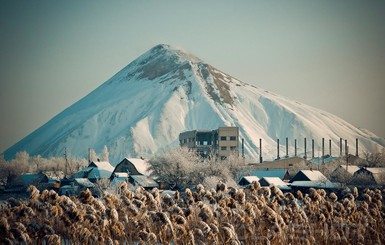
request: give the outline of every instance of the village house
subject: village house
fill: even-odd
[[[358,184],[367,185],[385,185],[385,168],[369,168],[363,167],[354,173],[353,178],[354,183]]]
[[[76,173],[71,176],[71,178],[86,178],[90,180],[91,182],[96,183],[96,181],[104,179],[109,179],[111,175],[114,170],[114,168],[109,162],[105,161],[92,161],[87,167]]]
[[[250,173],[251,176],[256,176],[260,179],[264,178],[265,177],[277,177],[282,180],[288,180],[290,179],[290,175],[287,169],[257,169],[256,170],[252,170]]]
[[[140,186],[146,189],[151,189],[155,187],[159,188],[159,184],[156,181],[149,177],[151,173],[148,169],[149,169],[149,164],[145,159],[139,158],[125,158],[116,166],[110,177],[111,186],[117,186],[123,181],[129,182],[134,186]]]
[[[259,182],[260,179],[256,176],[243,176],[238,183],[241,186],[247,186],[251,184],[251,183],[255,181],[255,182]]]
[[[290,191],[291,189],[289,185],[280,178],[278,177],[264,177],[258,181],[262,187],[270,187],[275,186],[281,190],[282,191]]]

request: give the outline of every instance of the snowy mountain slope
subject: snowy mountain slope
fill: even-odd
[[[240,127],[240,136],[245,139],[245,152],[249,156],[257,160],[259,151],[259,138],[263,139],[263,154],[265,159],[274,158],[276,154],[276,138],[281,140],[281,156],[284,156],[285,138],[289,138],[291,155],[293,154],[294,138],[298,141],[298,154],[303,153],[303,137],[308,139],[308,150],[312,148],[310,144],[312,137],[316,142],[316,150],[321,144],[321,137],[325,138],[325,142],[332,138],[334,154],[338,152],[339,138],[347,139],[353,148],[356,137],[360,139],[360,153],[364,150],[375,151],[385,146],[385,140],[365,131],[358,129],[341,119],[329,113],[288,99],[235,79],[185,52],[166,45],[158,45],[132,62],[95,90],[53,118],[41,127],[4,152],[5,159],[13,158],[16,152],[25,150],[32,155],[53,156],[62,155],[65,147],[74,156],[86,156],[88,147],[100,152],[105,144],[109,147],[111,162],[117,162],[126,157],[150,156],[160,149],[178,144],[178,134],[186,130],[201,129],[213,129],[226,125],[235,125]]]

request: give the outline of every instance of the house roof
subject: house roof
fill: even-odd
[[[365,168],[366,170],[374,174],[376,174],[385,173],[385,168]]]
[[[279,177],[280,179],[284,179],[285,175],[289,172],[285,169],[268,169],[266,170],[255,170],[251,171],[251,175],[254,176],[256,176],[261,179],[261,178],[266,177]]]
[[[87,178],[89,173],[93,170],[94,167],[87,167],[77,172],[72,175],[72,178]]]
[[[360,169],[361,168],[355,165],[348,165],[347,169],[347,173],[348,172],[353,175],[354,173]],[[342,166],[342,164],[340,167],[346,170],[346,166]]]
[[[316,170],[301,170],[300,172],[310,180],[308,181],[323,181],[328,180],[326,176],[323,175],[320,171]],[[296,176],[299,174],[298,172]],[[294,177],[295,179],[295,176]]]
[[[102,178],[109,178],[114,170],[114,167],[108,162],[101,162],[95,161],[97,162],[91,162],[87,167],[76,173],[71,177],[76,178],[87,178],[91,179]]]
[[[116,177],[112,179],[110,183],[110,186],[119,186],[123,181],[127,181],[127,177]]]
[[[325,181],[295,181],[291,183],[291,187],[298,187],[313,188],[332,189],[337,189],[341,188],[341,184],[339,183],[330,182],[329,180]]]
[[[263,180],[270,185],[273,185],[279,187],[279,186],[283,186],[283,187],[287,186],[287,183],[286,183],[281,179],[278,177],[265,177],[260,180]]]
[[[108,171],[112,173],[114,170],[114,168],[109,162],[105,161],[94,161],[89,164],[89,167],[93,167],[92,166],[99,168],[97,169]]]
[[[84,187],[91,188],[95,186],[92,182],[88,181],[90,180],[86,178],[75,178],[74,181],[79,185]]]
[[[244,179],[250,184],[254,181],[258,182],[260,179],[256,176],[243,176],[242,179]]]
[[[20,175],[20,179],[21,179],[23,185],[28,185],[34,183],[42,181],[40,180],[45,176],[41,173],[26,173],[28,174],[24,174]]]
[[[130,162],[131,162],[139,173],[143,175],[149,176],[151,173],[152,172],[148,171],[149,166],[150,166],[146,160],[139,158],[125,158]]]
[[[116,172],[114,174],[114,178],[128,178],[129,176],[129,174],[128,173]]]
[[[65,177],[65,173],[62,171],[42,171],[42,173],[46,175],[49,179],[56,180],[60,180],[64,178]]]
[[[362,168],[361,167],[362,171],[366,171],[370,172],[373,176],[375,180],[376,183],[379,184],[383,183],[385,180],[385,168]]]
[[[267,187],[275,186],[280,189],[283,190],[289,190],[292,188],[283,181],[278,177],[264,177],[259,181],[262,187],[263,186],[269,186]]]
[[[157,182],[156,182],[152,179],[146,176],[142,175],[130,175],[130,179],[131,178],[138,184],[143,187],[157,187],[159,186]]]

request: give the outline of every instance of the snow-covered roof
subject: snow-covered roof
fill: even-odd
[[[86,178],[90,179],[103,178],[110,178],[111,175],[114,170],[114,167],[108,162],[104,162],[94,161],[96,162],[91,162],[87,167],[76,173],[71,177],[74,178]]]
[[[295,182],[291,183],[291,187],[298,187],[313,188],[332,189],[337,189],[342,187],[340,183],[336,183],[328,181],[293,181]]]
[[[323,175],[320,171],[316,170],[302,170],[299,172],[301,172],[311,181],[317,181],[328,180],[327,177]]]
[[[105,170],[111,172],[111,174],[114,170],[114,168],[109,162],[105,161],[94,161],[89,164],[89,167],[94,166],[98,168],[99,169]]]
[[[148,171],[149,165],[147,161],[141,158],[126,158],[127,160],[133,164],[137,171],[143,175],[148,176],[151,174],[151,173],[152,172]]]
[[[92,179],[106,178],[110,178],[112,171],[104,169],[100,169],[96,167],[94,167],[88,174],[87,178]]]
[[[261,180],[256,176],[243,176],[242,179],[244,179],[249,183],[251,184],[253,181],[259,182],[257,181]]]
[[[62,171],[42,171],[42,173],[46,175],[49,179],[58,180],[63,179],[65,177],[65,173]]]
[[[87,178],[87,177],[89,173],[90,172],[92,171],[94,167],[87,167],[77,172],[72,175],[72,178]]]
[[[143,187],[157,187],[159,186],[157,182],[156,182],[152,179],[144,175],[131,175],[130,178],[131,178],[138,184]]]
[[[75,178],[74,181],[79,185],[84,187],[91,188],[95,186],[92,182],[88,181],[90,180],[86,178]]]
[[[361,168],[355,165],[348,165],[347,169],[347,173],[348,172],[353,175],[354,173],[360,169]],[[338,167],[345,169],[346,171],[346,166],[341,165],[341,166]]]
[[[129,176],[129,174],[128,173],[116,172],[114,174],[114,178],[128,178]]]
[[[278,177],[264,177],[259,181],[262,187],[263,186],[269,186],[267,187],[275,186],[282,190],[289,190],[292,188],[289,186],[283,181]]]
[[[114,168],[109,162],[105,161],[94,161],[89,164],[89,167],[93,167],[93,168],[88,174],[87,178],[91,179],[96,178],[110,178],[111,175],[114,170]]]
[[[385,173],[385,168],[366,168],[366,170],[374,174],[378,174]]]
[[[262,179],[266,181],[269,185],[280,186],[288,186],[286,185],[288,184],[283,181],[278,177],[263,177]]]

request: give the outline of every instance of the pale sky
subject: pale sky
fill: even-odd
[[[223,1],[96,1],[58,1],[0,0],[0,153],[17,142],[96,88],[133,60],[157,44],[163,43],[184,49],[217,68],[241,80],[290,98],[335,114],[357,127],[363,127],[385,138],[385,1]]]

